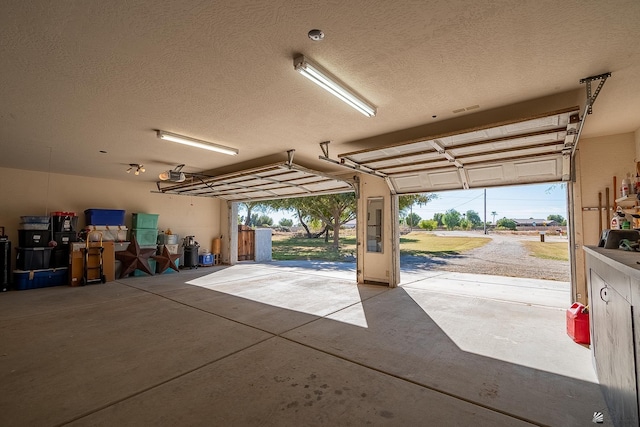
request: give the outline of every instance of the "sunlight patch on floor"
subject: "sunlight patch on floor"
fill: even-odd
[[[352,282],[333,279],[328,280],[324,277],[272,270],[267,275],[254,269],[254,273],[244,269],[231,272],[229,268],[224,275],[209,274],[187,282],[188,284],[205,288],[279,308],[300,312],[320,317],[327,316],[349,307],[349,314],[331,319],[366,328],[367,324],[366,319],[362,306],[359,288]],[[235,281],[235,274],[243,279]]]
[[[566,333],[565,312],[555,308],[536,307],[517,303],[434,293],[407,287],[403,288],[415,302],[461,350],[467,352],[589,382],[598,383],[591,361],[590,350],[574,342]]]

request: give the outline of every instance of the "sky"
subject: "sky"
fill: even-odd
[[[567,215],[566,184],[541,184],[518,186],[512,186],[486,189],[486,220],[493,223],[492,211],[496,212],[495,220],[505,217],[512,219],[526,219],[530,218],[545,219],[550,215],[560,215],[566,219]],[[469,210],[475,210],[479,215],[484,220],[484,189],[471,189],[441,192],[437,193],[438,198],[421,207],[413,206],[413,212],[418,214],[423,219],[432,219],[434,213],[444,213],[450,209],[454,209],[461,213],[465,213]]]
[[[567,220],[566,183],[549,183],[518,186],[512,186],[486,189],[486,220],[493,223],[492,211],[496,212],[495,221],[504,217],[512,219],[546,219],[550,215],[560,215]],[[432,219],[434,213],[444,213],[450,209],[454,209],[461,213],[465,213],[469,210],[475,210],[483,220],[484,218],[484,189],[472,189],[468,190],[461,190],[438,192],[436,199],[421,207],[413,206],[413,212],[418,214],[422,219]],[[296,221],[293,214],[284,212],[267,213],[277,224],[281,218],[287,218]],[[241,210],[240,215],[245,214]]]

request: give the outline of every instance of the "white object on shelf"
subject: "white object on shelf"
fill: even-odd
[[[638,204],[638,200],[635,194],[631,196],[628,196],[622,197],[618,199],[615,199],[615,201],[618,206],[625,207],[633,207],[637,205]]]

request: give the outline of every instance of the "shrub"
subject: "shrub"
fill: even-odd
[[[516,225],[515,221],[505,218],[501,218],[503,219],[498,220],[496,224],[496,228],[501,229],[517,230],[516,229]]]
[[[438,225],[438,222],[434,220],[421,220],[418,224],[418,226],[422,229],[431,231],[437,229]]]

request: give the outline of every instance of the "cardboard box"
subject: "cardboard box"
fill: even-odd
[[[69,286],[80,286],[84,277],[84,258],[85,260],[84,250],[86,247],[86,242],[77,242],[71,244],[70,259]],[[115,280],[115,257],[114,242],[103,242],[104,251],[103,252],[103,273],[105,276],[107,282]],[[95,247],[96,243],[90,241],[90,245]]]

